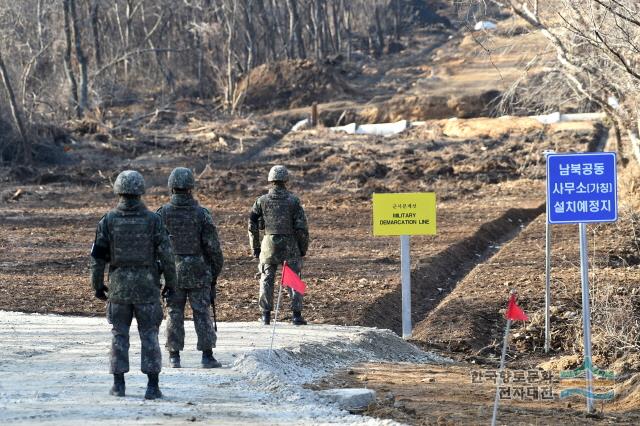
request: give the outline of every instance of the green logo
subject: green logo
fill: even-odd
[[[592,378],[610,381],[615,381],[615,374],[610,371],[601,370],[593,365],[591,359],[587,358],[580,367],[573,370],[569,370],[561,371],[559,375],[560,380],[565,380],[586,379],[587,372],[591,372]],[[610,400],[614,398],[615,394],[613,389],[603,393],[589,392],[588,390],[581,388],[570,388],[560,391],[560,397],[561,399],[573,396],[580,396],[597,400]]]

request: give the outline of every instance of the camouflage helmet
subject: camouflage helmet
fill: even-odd
[[[118,195],[141,195],[145,193],[145,184],[143,176],[139,172],[132,170],[126,170],[119,174],[113,186],[114,193]]]
[[[170,189],[185,189],[183,190],[193,189],[195,185],[195,180],[192,172],[189,168],[179,167],[173,170],[170,175],[168,181],[168,185]]]
[[[286,167],[281,165],[277,165],[272,167],[268,175],[268,182],[287,182],[289,175],[288,171]]]

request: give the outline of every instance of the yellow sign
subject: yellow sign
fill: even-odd
[[[436,235],[436,197],[435,193],[373,193],[373,235],[380,236],[415,235]]]

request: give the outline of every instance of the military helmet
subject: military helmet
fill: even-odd
[[[281,165],[277,165],[272,167],[269,173],[268,178],[268,182],[287,182],[289,175],[288,171],[286,167]]]
[[[139,172],[132,170],[127,170],[120,173],[117,177],[113,187],[115,195],[141,195],[145,193],[145,182],[143,176]]]
[[[185,189],[183,190],[193,189],[195,185],[195,180],[192,172],[189,168],[179,167],[173,170],[170,175],[168,181],[168,185],[170,189]]]

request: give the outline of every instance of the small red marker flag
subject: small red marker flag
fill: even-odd
[[[294,271],[284,262],[282,270],[282,286],[289,287],[299,293],[304,295],[306,289],[306,285]]]
[[[508,320],[520,320],[524,321],[528,320],[528,316],[525,313],[516,303],[516,295],[512,293],[508,303],[508,307],[505,316]]]

